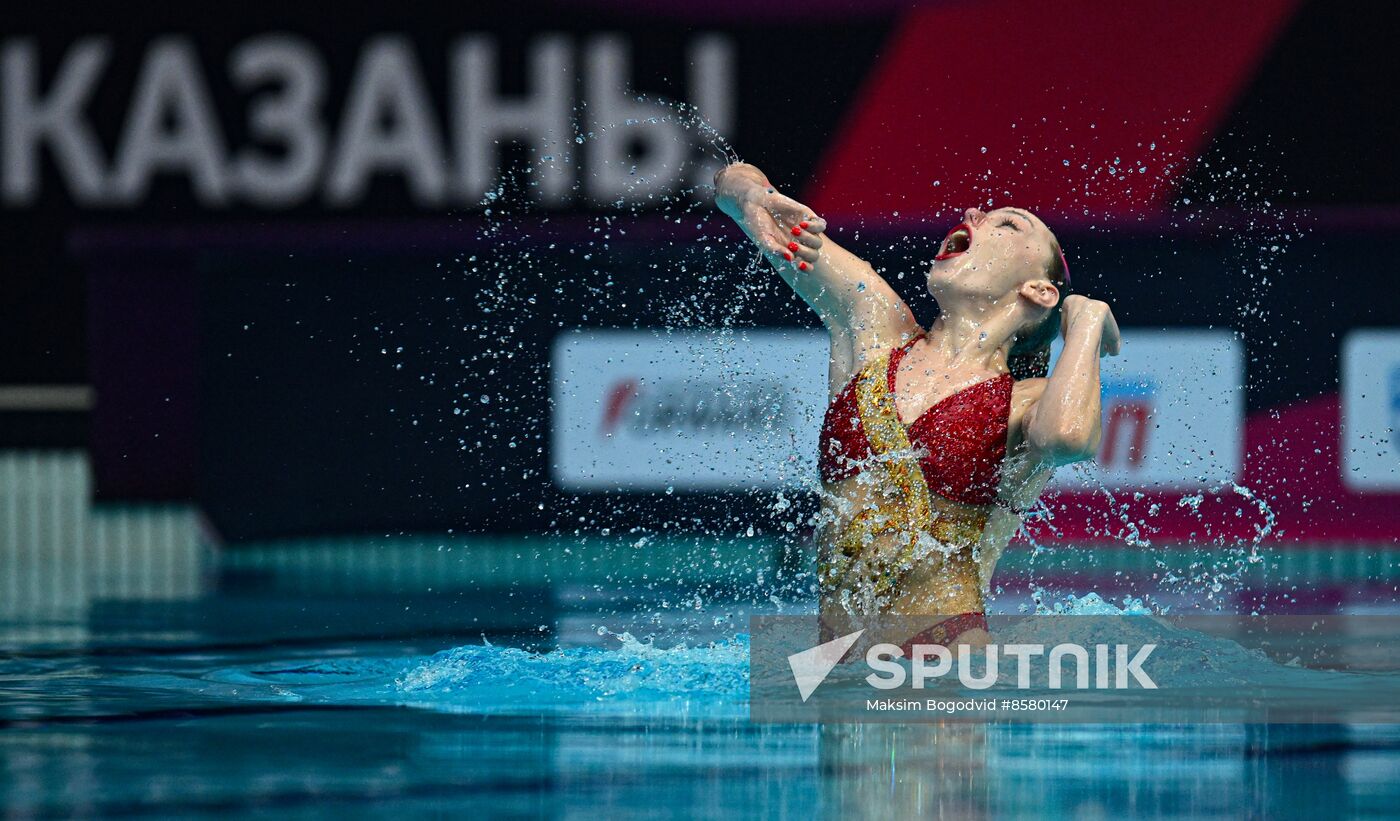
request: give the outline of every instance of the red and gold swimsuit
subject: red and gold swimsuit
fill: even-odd
[[[878,491],[857,505],[853,515],[844,516],[827,542],[829,548],[819,571],[824,591],[833,591],[852,581],[847,577],[856,561],[864,558],[868,584],[875,595],[889,595],[918,552],[920,542],[932,537],[947,556],[963,550],[970,558],[996,505],[1002,463],[1006,454],[1013,379],[1006,373],[973,385],[944,398],[907,426],[899,417],[895,400],[895,382],[900,362],[919,338],[870,362],[844,387],[827,409],[819,442],[819,469],[826,486],[877,470],[883,474],[868,477]],[[886,553],[879,561],[869,561],[870,548],[879,541]]]

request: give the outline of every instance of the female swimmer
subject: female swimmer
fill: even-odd
[[[927,331],[918,324],[910,308],[870,265],[825,236],[826,224],[800,203],[776,191],[757,167],[733,163],[715,177],[717,204],[758,246],[792,289],[816,311],[830,334],[829,403],[820,435],[818,459],[824,494],[818,534],[822,621],[871,615],[936,616],[926,638],[972,644],[987,641],[984,600],[999,555],[1057,466],[1093,457],[1101,437],[1099,356],[1119,351],[1119,330],[1107,303],[1067,293],[1070,275],[1058,241],[1041,219],[1018,208],[971,209],[940,245],[926,282],[940,312]],[[1061,332],[1065,343],[1053,373],[1047,374],[1050,342]]]

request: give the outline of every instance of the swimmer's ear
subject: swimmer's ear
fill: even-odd
[[[1048,309],[1052,308],[1059,302],[1060,296],[1059,290],[1053,283],[1046,279],[1037,279],[1024,282],[1018,290],[1019,295],[1035,304]]]

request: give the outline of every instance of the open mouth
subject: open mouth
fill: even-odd
[[[945,238],[935,259],[942,260],[956,256],[968,250],[971,243],[971,229],[968,224],[964,223],[955,227]]]

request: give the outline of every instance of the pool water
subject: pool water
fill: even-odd
[[[747,719],[747,645],[743,632],[749,614],[800,611],[802,602],[768,600],[749,592],[697,596],[687,584],[505,584],[491,588],[426,590],[411,582],[376,592],[361,584],[338,590],[325,579],[351,569],[322,570],[315,590],[269,564],[265,575],[223,572],[201,596],[173,601],[99,601],[81,611],[4,624],[5,659],[0,665],[0,786],[7,816],[218,815],[286,817],[470,813],[486,816],[685,817],[1212,817],[1372,816],[1392,814],[1400,796],[1400,727],[1299,725],[1044,725],[919,724],[761,725]],[[1125,577],[1114,570],[1100,580],[1105,591]],[[1008,591],[997,606],[1012,607],[1025,596]]]

